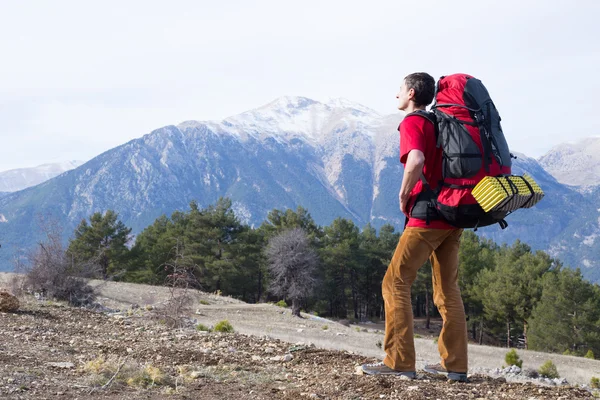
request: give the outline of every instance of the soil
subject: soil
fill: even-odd
[[[479,373],[480,364],[492,369],[501,365],[506,350],[475,346],[470,347],[471,368],[470,383],[450,383],[438,376],[419,371],[417,380],[357,375],[356,369],[361,363],[379,361],[383,353],[378,345],[384,337],[376,325],[348,326],[307,315],[302,319],[291,316],[289,310],[266,304],[251,305],[213,294],[195,293],[195,302],[188,315],[188,327],[176,329],[167,326],[156,311],[169,296],[168,289],[141,285],[111,283],[100,285],[100,301],[107,308],[102,312],[70,307],[58,302],[36,300],[31,296],[23,296],[20,310],[15,313],[0,313],[0,399],[13,399],[220,399],[234,396],[241,399],[452,399],[594,399],[589,390],[573,386],[542,386],[531,383],[512,382]],[[599,361],[540,353],[540,363],[552,357],[562,375],[573,384],[578,382],[567,377],[569,369],[587,369],[589,374],[599,375]],[[431,338],[416,339],[419,363],[435,361],[437,350]],[[210,326],[226,318],[235,329],[234,333],[205,333],[194,328],[199,323]],[[536,352],[521,352],[524,364],[534,368]]]

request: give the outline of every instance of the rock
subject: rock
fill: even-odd
[[[299,333],[303,332],[303,329],[298,329],[297,332]]]
[[[530,368],[525,368],[524,370],[523,368],[522,374],[527,377],[530,378],[534,379],[539,377],[539,375],[538,371],[535,370]]]
[[[259,361],[263,359],[259,356],[255,355],[254,354],[251,358],[252,361]]]
[[[362,367],[360,365],[355,368],[355,375],[365,375],[363,369],[362,371]]]
[[[20,305],[19,301],[17,297],[6,291],[2,290],[0,293],[0,312],[14,312],[18,310]]]
[[[74,364],[71,362],[48,362],[47,365],[52,367],[64,369],[70,369],[74,368]]]
[[[350,325],[350,321],[346,319],[344,319],[339,321],[338,322],[338,323],[344,326],[345,326],[349,327]]]
[[[289,354],[286,354],[282,356],[278,356],[270,357],[269,359],[270,361],[287,362],[288,362],[294,359],[293,355]]]
[[[198,379],[198,378],[203,376],[204,375],[203,372],[199,371],[193,371],[189,373],[189,377],[192,379]]]

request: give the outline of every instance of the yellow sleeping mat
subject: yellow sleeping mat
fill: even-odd
[[[529,208],[535,205],[544,197],[544,193],[531,176],[525,174],[521,176],[485,177],[478,183],[472,191],[473,196],[485,212],[494,211],[504,211],[511,212],[521,208]]]

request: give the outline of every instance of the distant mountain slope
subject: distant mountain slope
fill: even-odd
[[[45,164],[36,167],[16,169],[0,172],[0,192],[15,192],[36,185],[63,173],[64,172],[75,168],[82,164],[82,161],[68,161],[68,162]]]
[[[600,137],[594,137],[585,139],[573,144],[567,143],[556,146],[538,160],[544,169],[545,169],[559,181],[564,184],[578,186],[600,185]]]

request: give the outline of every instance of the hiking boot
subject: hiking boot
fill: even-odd
[[[468,382],[467,373],[453,372],[446,370],[440,363],[436,364],[426,365],[424,368],[425,371],[434,374],[441,374],[447,376],[448,380],[452,381],[463,382]]]
[[[378,362],[371,364],[365,364],[361,365],[361,369],[364,374],[369,375],[389,375],[400,376],[405,377],[411,379],[416,379],[416,371],[400,371],[392,369],[387,366],[382,362]]]

